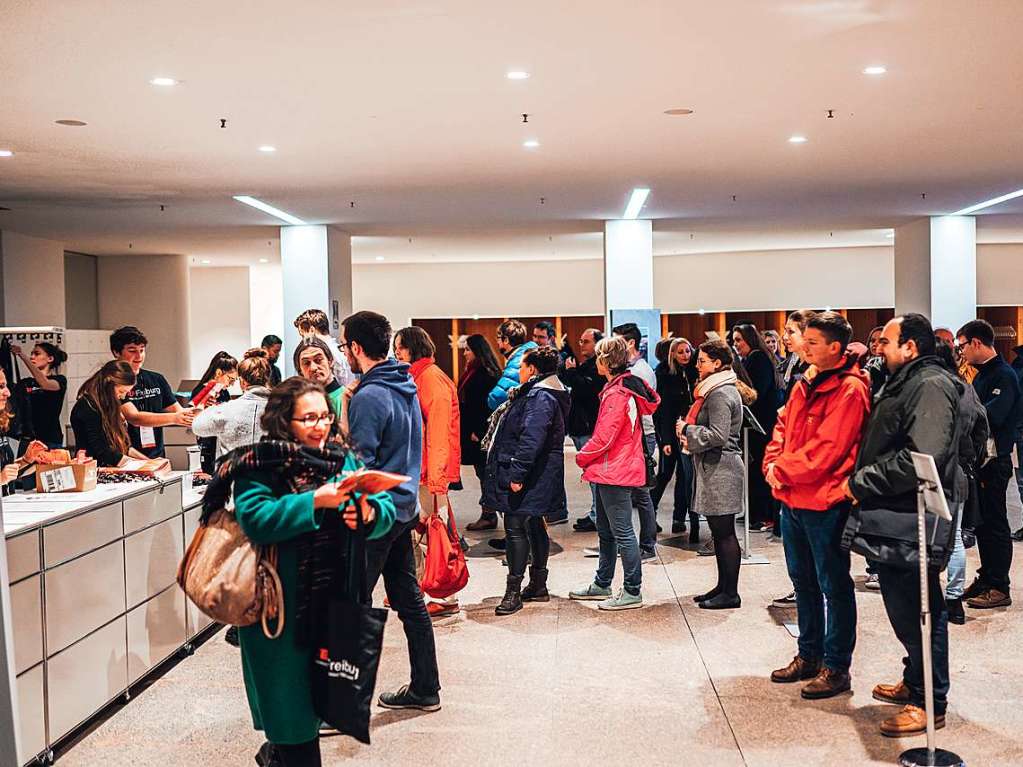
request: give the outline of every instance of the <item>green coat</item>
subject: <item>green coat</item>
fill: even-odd
[[[266,638],[260,624],[239,628],[244,681],[255,729],[264,731],[269,742],[284,744],[304,743],[317,737],[320,720],[313,708],[310,675],[312,650],[297,643],[294,611],[297,603],[298,573],[297,537],[318,529],[323,510],[313,510],[313,491],[291,494],[271,474],[256,472],[237,480],[234,489],[235,513],[242,530],[256,544],[277,544],[279,575],[282,583],[285,609],[285,627],[280,637],[273,640]],[[369,496],[376,508],[376,518],[368,539],[381,538],[391,529],[395,518],[394,505],[387,492]],[[344,465],[344,471],[356,470],[361,464],[350,454]]]

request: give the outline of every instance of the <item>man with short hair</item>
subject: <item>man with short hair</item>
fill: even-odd
[[[335,378],[332,351],[324,341],[316,337],[307,337],[300,341],[293,354],[293,364],[299,376],[322,385],[326,392],[336,419],[343,419],[343,401],[345,389]]]
[[[532,333],[532,340],[540,347],[550,346],[556,348],[557,344],[556,337],[557,333],[555,324],[545,320],[537,323],[533,326]]]
[[[316,337],[327,345],[331,352],[333,374],[339,385],[347,386],[354,381],[355,377],[345,356],[341,352],[338,343],[330,334],[330,325],[326,313],[318,309],[308,309],[300,314],[294,321],[294,326],[302,338]]]
[[[595,347],[597,342],[603,338],[602,332],[592,327],[583,331],[579,339],[579,356],[583,362],[577,364],[575,357],[569,357],[559,367],[558,376],[570,390],[571,404],[566,430],[578,451],[591,439],[599,408],[599,395],[607,381],[597,373]],[[591,507],[588,514],[576,520],[572,528],[580,532],[596,532],[596,487],[590,482],[591,496]]]
[[[987,321],[979,319],[966,323],[957,333],[957,344],[965,361],[978,370],[972,384],[986,411],[990,434],[988,442],[988,460],[983,462],[977,476],[980,492],[980,522],[975,531],[981,563],[974,581],[965,591],[963,597],[969,607],[984,609],[1011,605],[1009,573],[1013,556],[1011,531],[1008,523],[1006,497],[1009,482],[1013,475],[1012,454],[1017,438],[1021,404],[1020,382],[1015,372],[994,348],[994,329]]]
[[[179,403],[167,379],[162,374],[142,368],[147,355],[148,339],[136,326],[124,326],[114,331],[109,338],[111,352],[114,358],[129,364],[136,377],[135,385],[121,406],[121,412],[128,424],[128,434],[132,447],[149,458],[166,458],[164,441],[163,427],[172,425],[189,426],[196,414],[195,408],[184,409]]]
[[[935,338],[928,318],[911,312],[887,322],[878,344],[891,376],[875,400],[860,446],[854,473],[845,483],[846,496],[864,509],[885,509],[917,515],[917,478],[910,452],[919,452],[933,456],[946,496],[954,502],[953,490],[962,480],[958,459],[956,423],[961,386],[935,357]],[[876,685],[872,696],[879,701],[905,706],[897,714],[884,720],[879,727],[885,736],[896,737],[923,733],[926,729],[923,653],[921,633],[921,588],[919,567],[915,562],[897,566],[875,562],[888,619],[905,650],[903,677],[896,685]],[[934,685],[935,727],[944,727],[949,685],[948,615],[937,567],[931,567],[928,572],[929,608],[931,615],[931,662]]]
[[[496,385],[489,394],[487,403],[491,410],[495,410],[507,400],[509,391],[519,385],[519,369],[521,365],[521,361],[526,352],[539,347],[535,341],[526,341],[526,326],[519,320],[511,319],[502,322],[497,331],[496,337],[498,350],[506,359],[504,370]]]
[[[861,432],[870,408],[869,380],[859,369],[856,357],[846,351],[853,329],[841,314],[828,311],[810,316],[803,337],[802,352],[810,367],[793,388],[786,404],[780,412],[763,463],[765,479],[782,505],[783,541],[788,572],[795,588],[799,628],[798,653],[787,667],[772,672],[771,681],[781,684],[811,679],[800,691],[805,699],[830,698],[851,688],[849,670],[855,645],[857,620],[854,584],[850,575],[850,555],[841,548],[842,533],[849,515],[849,504],[842,486],[854,468]]]
[[[261,342],[261,348],[267,352],[268,360],[270,363],[270,374],[269,385],[271,389],[282,381],[282,375],[277,363],[279,359],[283,343],[282,339],[275,335],[269,334],[264,337]]]
[[[422,415],[415,384],[409,374],[409,366],[388,357],[392,329],[386,318],[374,312],[362,311],[348,317],[342,322],[341,343],[351,369],[361,375],[358,386],[348,388],[348,421],[350,438],[368,468],[406,475],[410,479],[389,491],[395,505],[396,523],[385,537],[366,542],[367,588],[370,595],[381,575],[392,610],[396,610],[406,636],[411,669],[411,681],[394,692],[380,694],[378,703],[384,708],[435,711],[440,710],[440,686],[433,629],[417,579],[411,533],[418,523],[418,492],[422,455]]]
[[[632,489],[632,502],[639,512],[640,526],[640,551],[641,561],[652,562],[657,560],[656,543],[656,536],[660,529],[656,516],[656,511],[651,498],[649,489],[644,486]],[[656,392],[656,378],[653,369],[640,351],[642,336],[636,323],[626,323],[612,328],[613,335],[625,339],[628,346],[630,357],[630,372],[645,382],[651,392]],[[655,428],[652,415],[643,415],[641,420],[646,452],[652,456],[658,453]]]

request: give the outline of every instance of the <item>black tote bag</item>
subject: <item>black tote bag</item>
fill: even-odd
[[[325,723],[365,744],[370,744],[369,726],[370,715],[388,610],[366,606],[366,530],[361,514],[357,514],[358,525],[355,531],[348,534],[347,578],[340,595],[328,602],[324,638],[315,654],[312,675],[313,709]]]

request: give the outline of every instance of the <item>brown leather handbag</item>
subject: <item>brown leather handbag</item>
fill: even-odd
[[[178,568],[177,582],[200,611],[219,622],[236,626],[249,626],[260,622],[265,635],[272,640],[279,637],[284,630],[285,618],[282,586],[276,569],[277,559],[276,546],[260,546],[252,543],[243,532],[233,513],[226,509],[218,509],[211,514],[207,522],[199,526]],[[272,631],[268,625],[275,620],[277,625]]]

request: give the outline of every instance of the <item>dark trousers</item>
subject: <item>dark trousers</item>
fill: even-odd
[[[908,569],[898,569],[876,563],[884,605],[893,630],[905,649],[903,680],[910,692],[910,704],[924,708],[924,678],[920,613],[921,609],[919,569],[915,566]],[[934,685],[935,716],[945,715],[949,685],[948,615],[940,582],[940,574],[932,569],[929,573],[928,580],[931,622],[932,669]]]
[[[656,552],[657,521],[656,512],[651,496],[651,491],[645,487],[631,488],[631,504],[637,510],[640,524],[639,539],[639,547],[643,553]],[[657,454],[656,436],[652,433],[643,435],[646,445],[646,450],[652,455]]]
[[[504,525],[506,533],[506,548],[509,576],[524,576],[528,556],[532,554],[532,567],[538,569],[547,569],[550,547],[550,540],[544,517],[521,514],[505,513],[504,518]]]
[[[987,587],[1009,593],[1009,572],[1013,554],[1011,532],[1007,517],[1006,495],[1008,484],[1013,474],[1010,455],[993,459],[980,469],[978,476],[980,491],[980,523],[976,529],[977,546],[981,561],[978,576]]]
[[[481,507],[481,517],[485,518],[496,519],[497,514],[495,511],[485,508],[483,504],[483,489],[486,466],[485,455],[482,461],[473,465],[474,472],[478,479],[481,491],[481,494],[478,502]]]
[[[690,511],[690,502],[693,488],[694,472],[691,456],[682,452],[677,438],[673,438],[670,444],[671,453],[667,454],[662,450],[660,454],[658,465],[657,484],[651,492],[652,505],[657,509],[664,493],[673,476],[675,477],[673,515],[672,519],[674,523],[684,522]]]
[[[843,506],[821,511],[782,508],[781,522],[787,569],[795,591],[800,636],[798,640],[799,656],[809,661],[822,661],[826,667],[834,671],[847,672],[850,666],[855,645],[857,617],[854,586],[850,573],[850,555],[841,548],[841,537],[849,511]]]
[[[406,635],[411,669],[411,689],[413,693],[424,696],[433,695],[440,689],[438,665],[432,624],[417,580],[411,532],[418,522],[418,518],[405,523],[397,523],[383,539],[366,541],[367,587],[370,599],[378,578],[383,577],[386,594],[392,608],[396,610]]]
[[[755,524],[773,521],[774,517],[774,506],[770,488],[764,479],[762,465],[768,441],[767,437],[750,430],[748,438],[749,449],[748,464],[748,490],[750,519],[746,522]]]

